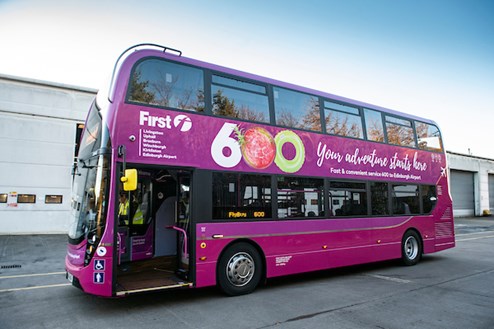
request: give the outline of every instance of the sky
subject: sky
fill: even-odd
[[[99,89],[110,75],[117,57],[130,46],[141,43],[154,43],[181,50],[184,56],[252,73],[427,118],[437,122],[442,132],[445,148],[449,151],[494,159],[494,1],[490,0],[205,0],[64,0],[0,0],[0,73],[28,78]]]

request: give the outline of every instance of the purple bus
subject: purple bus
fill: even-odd
[[[407,265],[416,265],[422,256],[456,246],[446,158],[439,128],[433,121],[353,100],[183,57],[180,51],[147,43],[129,48],[117,59],[109,91],[100,91],[89,112],[82,137],[73,183],[71,224],[69,229],[66,262],[67,279],[86,293],[109,297],[162,289],[203,287],[217,285],[229,296],[250,293],[265,279],[292,274],[400,258]]]

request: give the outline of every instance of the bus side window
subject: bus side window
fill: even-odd
[[[436,126],[416,121],[415,122],[415,126],[417,135],[418,143],[418,147],[425,150],[441,152],[443,151],[442,142],[439,130]]]
[[[330,181],[330,190],[329,192],[331,197],[330,202],[333,208],[335,216],[367,216],[367,194],[365,182],[352,182]]]
[[[324,183],[322,179],[317,179],[301,177],[286,177],[280,176],[278,179],[277,200],[278,204],[278,218],[317,217],[324,216],[324,208],[323,187]]]
[[[229,78],[213,75],[211,89],[213,103],[212,108],[213,114],[220,116],[224,116],[238,118],[245,120],[270,123],[269,104],[266,88],[265,86]]]
[[[418,185],[393,184],[392,186],[393,196],[392,200],[393,208],[393,214],[403,214],[407,215],[412,214],[418,214],[420,213]]]
[[[390,215],[388,204],[388,183],[374,182],[370,182],[371,196],[371,207],[372,215]]]
[[[421,191],[423,210],[423,214],[427,214],[431,213],[435,206],[437,201],[436,188],[434,185],[422,185],[421,187]]]
[[[414,131],[412,127],[412,122],[409,120],[398,118],[393,116],[385,115],[386,125],[386,129],[388,141],[389,144],[411,147],[416,147],[415,136]]]
[[[367,140],[379,142],[385,142],[383,124],[381,112],[368,109],[364,109],[365,123],[366,128]]]
[[[322,131],[321,125],[319,103],[318,98],[314,96],[277,87],[273,87],[276,122],[277,125],[315,131]]]
[[[325,117],[326,129],[327,133],[337,135],[350,137],[362,139],[363,137],[362,120],[359,108],[328,101],[324,101]]]
[[[204,97],[204,75],[201,69],[157,59],[149,59],[139,63],[133,68],[129,84],[129,89],[127,95],[127,101],[137,103],[141,103],[198,112],[204,112],[205,108]]]

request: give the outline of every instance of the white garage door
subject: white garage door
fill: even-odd
[[[488,176],[489,194],[489,205],[491,213],[493,213],[494,215],[494,176],[493,174],[489,174]]]
[[[472,216],[475,214],[474,191],[474,177],[473,172],[461,171],[455,170],[451,170],[451,190],[453,201],[453,208],[454,216]]]

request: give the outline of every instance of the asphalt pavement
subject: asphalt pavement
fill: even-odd
[[[273,279],[250,295],[227,298],[215,288],[138,294],[119,299],[100,298],[86,294],[71,286],[65,278],[64,263],[67,241],[67,235],[36,235],[0,236],[0,329],[63,328],[147,328],[151,329],[178,328],[202,329],[253,328],[293,329],[306,328],[337,329],[414,328],[481,329],[494,328],[494,289],[492,247],[494,236],[494,217],[480,218],[460,218],[456,220],[457,247],[423,257],[419,266],[405,267],[391,261]]]

